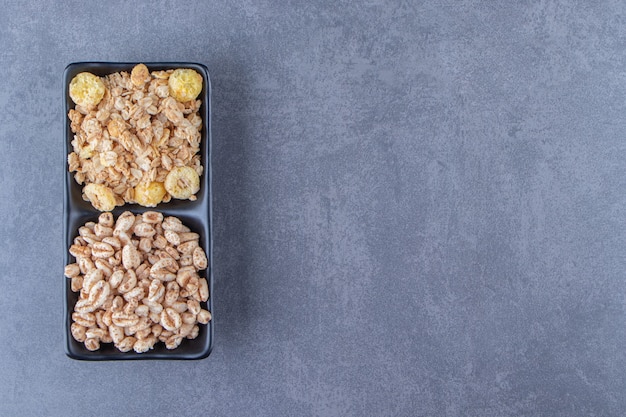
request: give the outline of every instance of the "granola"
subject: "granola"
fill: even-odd
[[[192,69],[182,69],[150,72],[144,64],[137,64],[131,72],[120,72],[101,77],[88,73],[78,74],[70,85],[70,96],[77,106],[69,111],[70,128],[74,134],[72,142],[72,151],[68,156],[68,168],[79,185],[85,185],[82,197],[100,211],[108,211],[125,203],[136,203],[150,208],[173,198],[195,200],[199,187],[199,177],[203,172],[200,157],[202,119],[199,113],[201,101],[196,99],[202,88],[202,77]]]

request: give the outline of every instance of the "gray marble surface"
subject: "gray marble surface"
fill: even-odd
[[[624,242],[626,234],[626,3],[622,1],[334,1],[39,2],[0,2],[0,240],[0,416],[184,415],[245,416],[623,416],[626,412],[626,292]],[[207,360],[189,362],[85,363],[68,359],[63,353],[62,230],[63,129],[62,72],[67,63],[88,60],[129,61],[194,61],[206,64],[212,74],[213,92],[216,349]]]

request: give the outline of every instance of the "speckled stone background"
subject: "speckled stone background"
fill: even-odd
[[[626,1],[272,1],[39,2],[0,1],[0,416],[210,415],[215,416],[626,416],[626,223]],[[85,363],[68,359],[63,353],[62,290],[63,69],[68,63],[86,60],[133,61],[196,61],[208,65],[213,83],[216,344],[209,359],[191,362]]]

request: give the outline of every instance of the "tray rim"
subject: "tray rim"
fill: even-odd
[[[70,240],[71,233],[69,226],[72,209],[70,203],[70,182],[75,180],[67,169],[67,156],[70,150],[71,135],[70,124],[67,115],[68,109],[72,107],[68,100],[69,74],[77,67],[88,70],[105,66],[120,67],[109,73],[120,71],[130,71],[134,65],[142,63],[150,69],[157,68],[192,68],[200,71],[206,83],[205,93],[203,99],[205,107],[206,151],[203,176],[206,183],[206,188],[208,231],[206,238],[208,244],[207,253],[209,261],[209,266],[206,277],[208,281],[210,297],[207,306],[211,312],[212,318],[206,327],[208,340],[206,348],[199,352],[190,354],[174,350],[163,353],[151,351],[140,354],[129,352],[114,355],[106,354],[97,351],[84,354],[74,352],[71,347],[72,338],[69,328],[69,319],[71,312],[68,305],[67,294],[69,287],[69,279],[62,274],[63,306],[64,349],[66,356],[72,359],[86,361],[162,360],[198,360],[206,358],[210,355],[214,347],[215,317],[213,303],[214,261],[213,247],[214,243],[213,228],[213,203],[212,138],[211,120],[212,110],[212,87],[208,69],[203,63],[181,61],[147,62],[84,61],[68,63],[63,72],[64,157],[63,235],[64,258],[64,267],[69,261],[69,251],[67,245]],[[152,210],[159,210],[159,207],[149,208],[135,205],[127,206],[117,207],[115,211],[127,211],[140,212]],[[82,215],[97,215],[98,211],[94,209]],[[167,208],[159,211],[167,212]],[[180,209],[172,211],[185,211]]]

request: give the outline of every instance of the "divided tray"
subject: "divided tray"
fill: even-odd
[[[203,89],[198,99],[202,100],[200,115],[202,119],[201,142],[201,162],[204,168],[196,201],[172,199],[169,203],[161,203],[152,209],[134,204],[126,204],[116,207],[112,212],[116,219],[123,211],[130,211],[136,214],[148,211],[159,211],[165,216],[176,216],[193,231],[200,235],[199,243],[206,252],[209,265],[207,269],[198,274],[207,279],[209,287],[209,298],[204,308],[213,313],[213,263],[211,165],[211,87],[207,68],[202,64],[183,62],[161,62],[157,63],[144,63],[151,72],[179,68],[191,68],[203,76]],[[64,225],[65,265],[75,261],[68,250],[78,232],[79,227],[90,221],[97,222],[100,212],[92,207],[90,203],[83,200],[81,194],[82,186],[75,181],[73,173],[68,172],[67,157],[72,148],[71,143],[73,138],[68,117],[69,110],[73,108],[74,104],[69,95],[69,84],[73,77],[81,72],[89,72],[101,76],[122,71],[130,72],[137,63],[81,62],[68,65],[64,73],[64,145],[65,153],[64,168],[65,176],[63,221]],[[184,339],[180,346],[172,350],[166,349],[164,343],[158,342],[152,350],[139,354],[132,351],[123,353],[115,348],[112,343],[104,344],[96,351],[88,351],[83,344],[74,340],[70,331],[71,315],[79,294],[71,291],[69,279],[63,276],[64,302],[65,351],[70,358],[82,360],[134,360],[157,359],[202,359],[209,355],[213,347],[214,318],[206,325],[199,324],[200,331],[196,340]]]

